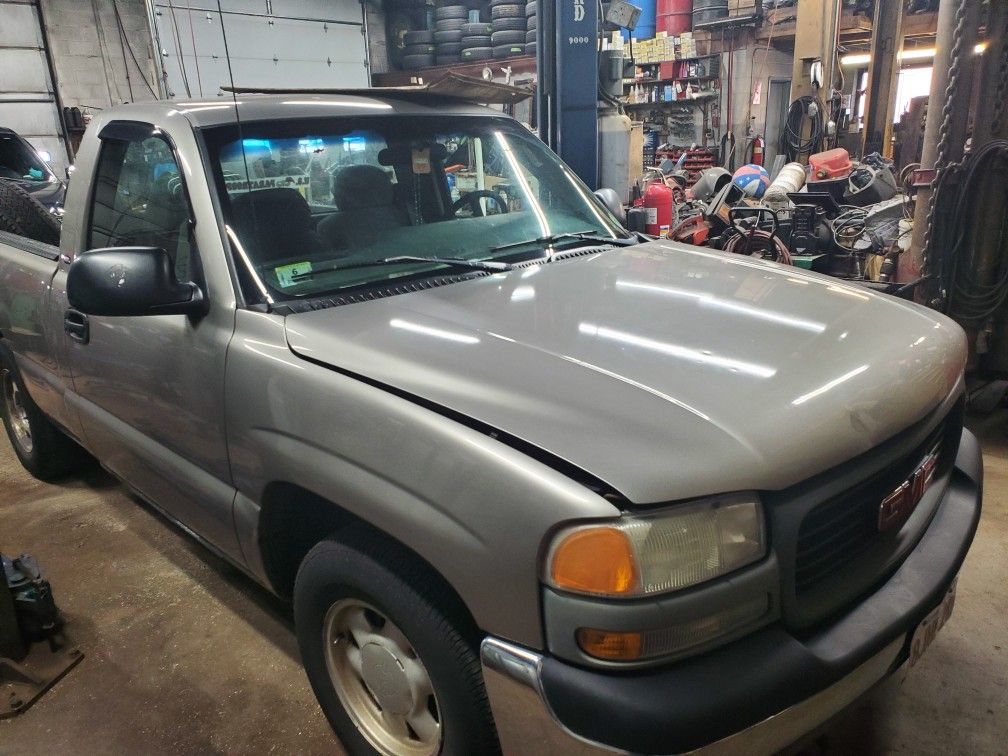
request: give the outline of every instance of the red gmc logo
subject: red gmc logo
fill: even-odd
[[[878,531],[884,531],[889,530],[897,523],[903,520],[912,513],[932,482],[939,458],[941,444],[937,444],[924,458],[912,474],[881,502],[879,509],[878,522]]]

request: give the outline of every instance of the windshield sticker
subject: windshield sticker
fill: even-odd
[[[225,180],[226,188],[229,194],[235,194],[274,188],[294,188],[304,194],[310,184],[310,177],[306,175],[291,175],[254,179],[250,181],[244,180],[240,177],[232,174],[225,174]]]
[[[283,288],[288,288],[298,283],[297,278],[312,272],[312,267],[311,262],[303,262],[276,267],[275,271],[279,284]]]
[[[430,148],[412,149],[412,165],[413,173],[419,175],[431,174]]]

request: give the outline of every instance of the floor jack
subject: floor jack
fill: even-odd
[[[12,560],[0,555],[0,719],[24,712],[83,658],[81,651],[72,644],[63,632],[63,622],[53,600],[49,583],[42,578],[35,560],[25,554]]]

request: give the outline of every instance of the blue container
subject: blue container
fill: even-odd
[[[632,36],[636,39],[641,40],[654,38],[656,31],[656,8],[657,0],[632,0],[632,4],[641,8],[641,13],[635,30]],[[625,40],[630,38],[630,34],[627,30],[623,30],[623,36]]]

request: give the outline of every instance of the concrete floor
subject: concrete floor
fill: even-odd
[[[18,466],[5,439],[0,439],[0,546],[10,553],[25,551],[37,556],[69,621],[68,630],[87,658],[23,716],[0,722],[0,754],[103,753],[340,753],[301,670],[288,609],[229,565],[222,562],[102,474],[56,486],[37,483]],[[1008,412],[973,423],[985,442],[986,500],[981,528],[961,575],[955,613],[918,666],[884,684],[831,728],[808,750],[815,754],[880,753],[1008,754]]]

